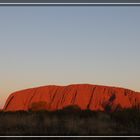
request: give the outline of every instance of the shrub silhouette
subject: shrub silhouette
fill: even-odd
[[[125,109],[120,111],[110,112],[109,113],[105,112],[98,111],[84,110],[80,110],[78,106],[74,105],[75,106],[68,106],[63,109],[62,109],[55,111],[35,111],[37,112],[32,111],[28,111],[6,112],[0,112],[0,135],[4,136],[8,135],[9,136],[15,135],[40,136],[59,136],[66,135],[71,136],[75,135],[79,136],[86,135],[84,136],[90,135],[88,136],[107,135],[120,135],[140,135],[140,110],[138,109]],[[38,109],[38,107],[41,104],[39,107],[45,107],[42,109],[47,109],[45,105],[49,106],[46,102],[42,101],[40,102],[32,103],[31,110],[32,109]],[[76,112],[77,109],[77,114]]]
[[[81,111],[81,108],[77,105],[70,105],[65,107],[64,106],[63,111],[69,111],[72,112],[70,111],[74,112]]]
[[[110,99],[110,102],[103,102],[102,105],[103,109],[104,107],[105,112],[109,112],[120,111],[123,109],[120,104],[114,104],[113,106],[111,101],[113,101],[115,97],[116,96],[112,96]]]
[[[49,108],[50,108],[48,103],[45,101],[40,101],[38,102],[34,102],[30,105],[29,110],[32,111],[36,111],[45,110],[49,110]]]

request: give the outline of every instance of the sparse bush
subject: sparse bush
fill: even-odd
[[[73,112],[77,112],[81,111],[80,107],[77,105],[69,105],[71,106],[67,106],[62,109],[64,111]]]
[[[38,102],[34,102],[29,106],[29,110],[32,111],[37,111],[44,110],[48,110],[50,108],[49,104],[45,101],[40,101]]]
[[[53,111],[41,110],[43,111],[32,110],[28,112],[28,111],[6,112],[0,112],[0,135],[49,135],[54,135],[52,136],[59,135],[112,135],[140,135],[140,110],[136,109],[127,109],[119,111],[113,112],[103,112],[99,111],[83,110],[76,106],[68,106],[70,107],[66,107],[61,110]],[[35,108],[36,110],[36,105]]]

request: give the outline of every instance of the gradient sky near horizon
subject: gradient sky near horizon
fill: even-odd
[[[33,7],[27,6],[29,7],[0,7],[0,106],[2,107],[6,99],[10,93],[19,90],[32,87],[53,84],[64,85],[78,83],[100,84],[105,85],[125,87],[133,90],[140,91],[140,62],[139,64],[140,56],[140,20],[139,16],[140,12],[140,7],[106,6],[107,7],[97,6],[66,7],[60,6],[59,7],[53,6]]]

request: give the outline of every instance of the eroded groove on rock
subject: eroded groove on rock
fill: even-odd
[[[97,87],[93,87],[93,89],[91,93],[91,96],[89,102],[87,106],[87,109],[90,109],[90,107],[93,97],[94,92],[96,88]]]

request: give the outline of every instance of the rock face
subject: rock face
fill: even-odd
[[[35,110],[39,110],[43,109],[50,110],[56,110],[61,109],[68,106],[77,106],[81,108],[83,110],[88,109],[92,110],[109,111],[114,111],[120,109],[130,108],[135,107],[139,107],[140,103],[140,93],[129,90],[128,89],[105,86],[104,86],[85,84],[74,84],[76,85],[61,86],[57,86],[53,85],[34,88],[24,90],[13,93],[9,96],[7,100],[3,109],[6,111],[11,111],[26,110],[26,111],[30,109]]]

